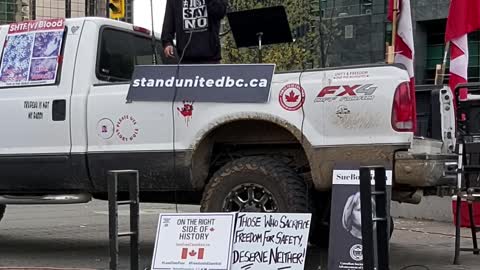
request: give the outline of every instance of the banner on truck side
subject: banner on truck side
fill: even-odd
[[[328,269],[333,270],[350,270],[363,269],[362,239],[361,218],[360,191],[360,184],[359,169],[352,166],[351,168],[335,168],[333,172],[333,180],[331,210],[330,225],[330,234],[328,264]],[[392,170],[386,170],[387,182],[387,203],[389,203],[391,196],[392,174]],[[375,217],[375,203],[372,195],[372,212]],[[372,177],[371,184],[373,189],[375,182],[373,179],[374,170],[371,171]],[[387,204],[387,213],[389,213],[390,206]],[[376,227],[374,222],[374,234],[376,234]]]
[[[50,19],[34,21],[28,21],[10,24],[3,51],[1,56],[0,73],[0,87],[4,87],[24,85],[42,85],[55,83],[59,64],[59,58],[62,46],[65,27],[65,20],[61,18],[59,19]]]
[[[176,214],[169,213],[167,214],[160,214],[151,269],[156,270],[178,269],[189,270],[203,269],[207,270],[211,269],[222,270],[230,269],[232,249],[232,235],[234,227],[235,217],[235,213],[196,213],[188,214],[184,213]]]
[[[311,214],[295,213],[281,214],[283,213],[238,213],[237,218],[235,232],[233,238],[233,245],[232,270],[274,270],[281,269],[302,270],[304,269],[307,252],[308,238],[311,225]]]
[[[274,64],[199,64],[195,65],[139,65],[135,67],[126,101],[164,101],[171,102],[175,96],[177,102],[186,100],[198,102],[246,103],[265,103],[269,101],[271,83],[275,67]]]

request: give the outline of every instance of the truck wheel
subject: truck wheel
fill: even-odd
[[[266,157],[258,156],[240,158],[225,165],[214,174],[205,189],[201,203],[201,212],[270,212],[293,213],[312,213],[310,233],[309,240],[310,244],[319,245],[319,240],[323,242],[317,235],[316,228],[316,223],[317,214],[313,205],[312,194],[309,190],[305,181],[291,169],[286,165],[272,158]]]
[[[0,207],[0,221],[1,221],[4,215],[6,207],[6,205],[1,204]]]
[[[310,212],[310,199],[308,195],[307,186],[304,180],[284,164],[274,159],[267,157],[255,156],[257,157],[246,157],[238,159],[227,164],[217,171],[213,176],[206,187],[201,204],[201,212],[305,212]]]

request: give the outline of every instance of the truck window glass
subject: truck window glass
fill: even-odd
[[[101,34],[97,71],[97,76],[100,80],[104,80],[112,82],[129,81],[131,78],[135,65],[142,65],[153,64],[152,51],[152,44],[150,38],[141,36],[130,32],[111,29],[104,29]],[[161,48],[157,47],[157,51],[161,53]]]

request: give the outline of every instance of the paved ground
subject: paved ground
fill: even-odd
[[[0,224],[0,266],[19,266],[66,267],[107,269],[109,260],[108,253],[108,214],[106,201],[94,201],[88,204],[76,205],[46,206],[8,206],[5,218]],[[451,224],[445,223],[407,220],[401,219],[395,221],[396,227],[391,244],[391,270],[399,270],[408,265],[423,265],[427,267],[421,266],[406,268],[410,270],[422,269],[438,270],[449,269],[480,269],[480,257],[467,253],[462,253],[462,266],[452,266],[454,237],[454,228]],[[141,265],[144,269],[150,266],[154,242],[158,213],[175,211],[174,206],[165,204],[141,204]],[[318,249],[310,249],[306,270],[315,270],[326,269],[327,255],[326,250]],[[128,269],[128,244],[127,239],[123,239],[120,245],[122,269]],[[120,229],[128,230],[128,218],[126,209],[123,205],[120,212]],[[181,212],[198,211],[198,206],[179,206]],[[464,245],[469,245],[468,231],[464,231]]]

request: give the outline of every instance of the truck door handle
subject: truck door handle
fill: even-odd
[[[64,121],[66,118],[66,100],[54,100],[52,104],[52,120],[55,121]]]

